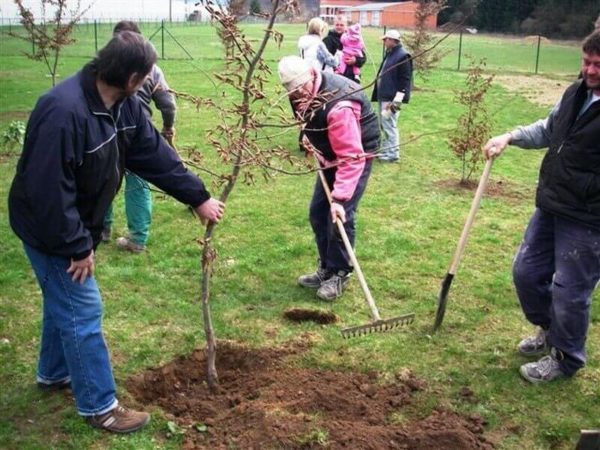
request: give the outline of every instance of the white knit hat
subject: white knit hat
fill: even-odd
[[[387,38],[392,39],[398,41],[400,41],[400,37],[401,37],[400,33],[396,30],[390,29],[392,30],[387,30],[385,34],[381,38],[382,40]]]
[[[278,67],[279,76],[282,84],[288,92],[295,90],[312,79],[312,74],[311,67],[307,61],[297,56],[285,56],[280,61]]]

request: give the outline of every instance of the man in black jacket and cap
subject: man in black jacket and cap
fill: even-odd
[[[400,33],[396,30],[388,30],[382,38],[386,52],[378,71],[375,85],[371,100],[379,103],[379,113],[382,132],[382,140],[378,157],[379,161],[396,162],[400,157],[400,138],[397,125],[401,103],[409,103],[412,84],[413,69],[411,55],[406,52],[400,43]]]

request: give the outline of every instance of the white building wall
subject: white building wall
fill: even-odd
[[[194,5],[199,0],[95,0],[81,0],[81,10],[92,5],[82,18],[90,20],[111,21],[124,19],[169,20],[169,5],[171,2],[171,12],[172,20],[177,21],[183,20],[195,9]],[[0,17],[4,19],[18,19],[18,10],[13,0],[0,0]],[[24,5],[32,10],[36,18],[41,17],[41,0],[24,0]],[[68,0],[68,4],[75,6],[77,2],[76,0]],[[48,11],[47,17],[51,17],[51,11]]]

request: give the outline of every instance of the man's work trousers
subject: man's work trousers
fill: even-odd
[[[570,376],[584,366],[586,358],[585,347],[586,337],[590,319],[590,310],[593,292],[600,277],[600,231],[537,209],[531,219],[513,265],[513,278],[521,305],[527,319],[532,323],[549,330],[548,341],[550,345],[563,352],[564,358],[560,363],[564,373]]]
[[[336,225],[332,221],[330,211],[330,204],[319,178],[317,178],[309,211],[309,218],[314,233],[319,255],[321,267],[336,271],[353,271],[350,259]],[[343,204],[346,215],[345,230],[352,245],[354,248],[355,230],[355,216],[359,202],[366,188],[371,171],[372,159],[367,160],[352,197]],[[332,192],[337,168],[332,168],[324,171],[325,178]]]

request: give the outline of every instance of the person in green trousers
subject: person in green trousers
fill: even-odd
[[[152,216],[152,197],[150,188],[147,182],[133,173],[127,172],[125,176],[124,194],[125,198],[125,210],[127,219],[128,235],[117,238],[116,243],[119,248],[135,253],[139,253],[145,250],[148,239]],[[161,134],[173,148],[173,140],[175,132],[174,126],[176,111],[176,104],[173,96],[170,92],[162,70],[155,64],[145,83],[136,95],[142,100],[144,111],[149,118],[152,116],[151,101],[162,114],[163,127]],[[102,235],[102,240],[107,242],[111,239],[113,219],[113,209],[111,205],[105,217]],[[113,35],[125,31],[129,31],[141,34],[139,28],[135,22],[127,21],[121,21],[114,28]]]

